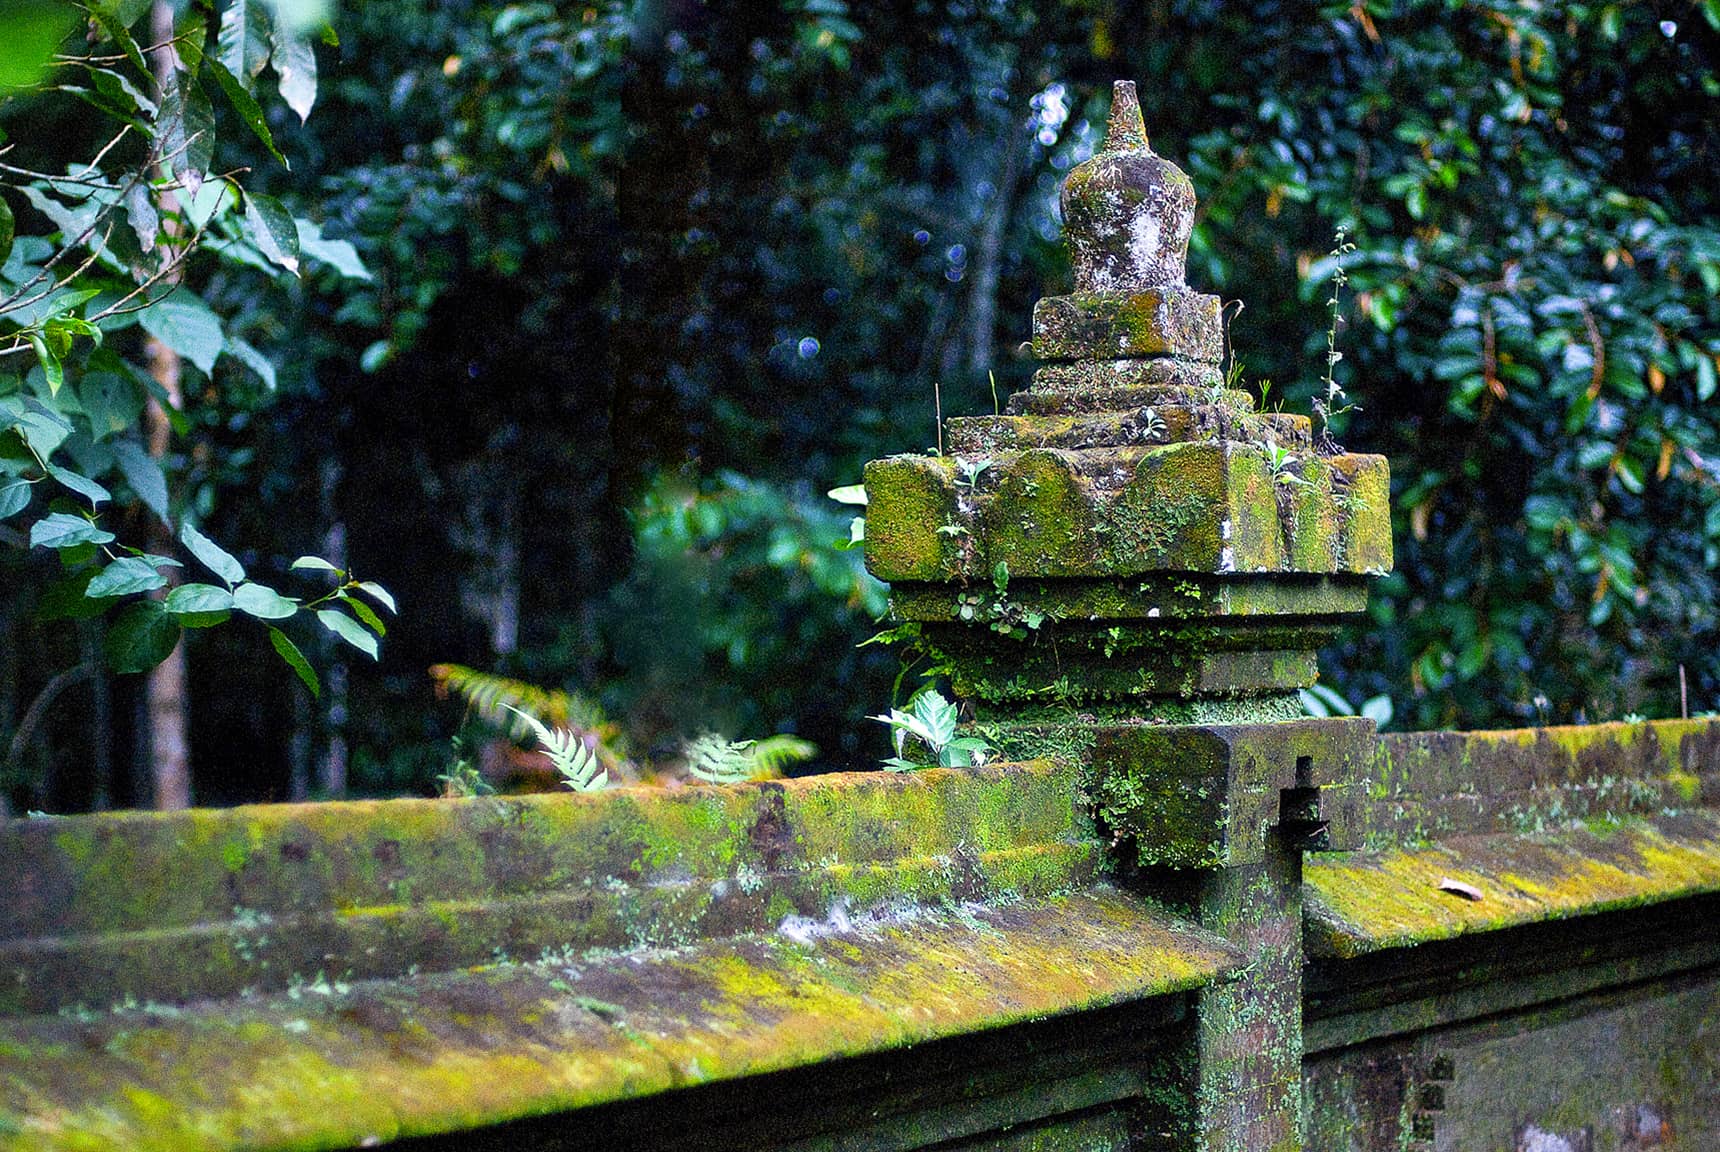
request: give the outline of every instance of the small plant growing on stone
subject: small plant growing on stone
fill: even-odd
[[[549,728],[535,717],[510,705],[503,705],[527,725],[536,737],[541,750],[547,755],[566,786],[575,791],[586,792],[602,790],[608,783],[608,773],[592,750],[576,732]]]
[[[1330,296],[1326,303],[1330,310],[1330,321],[1327,333],[1326,373],[1323,382],[1323,395],[1313,401],[1313,410],[1320,423],[1320,439],[1323,445],[1331,446],[1330,419],[1358,407],[1348,401],[1347,392],[1335,381],[1335,365],[1343,359],[1336,340],[1341,320],[1341,292],[1348,282],[1347,271],[1342,262],[1343,257],[1356,250],[1356,245],[1349,241],[1346,225],[1339,225],[1334,236],[1334,247],[1328,255],[1333,262]]]
[[[817,752],[816,746],[796,736],[781,734],[761,740],[731,741],[721,734],[712,732],[694,738],[683,745],[688,773],[708,783],[725,785],[779,777],[789,765],[811,759]]]
[[[839,503],[863,507],[868,505],[868,498],[863,484],[855,484],[835,488],[828,491],[826,496]],[[844,551],[863,546],[865,538],[865,520],[862,514],[853,517],[850,522],[848,540],[835,542],[835,548]]]
[[[1142,413],[1140,419],[1140,427],[1143,438],[1152,441],[1160,440],[1166,435],[1167,427],[1164,421],[1153,408],[1147,408]]]
[[[1310,483],[1291,469],[1298,459],[1292,451],[1275,444],[1264,442],[1257,445],[1264,455],[1274,483],[1289,487],[1306,487]]]
[[[448,771],[436,778],[442,786],[442,797],[447,798],[468,798],[493,794],[495,789],[486,781],[468,756],[464,743],[458,735],[450,739],[455,758]]]
[[[970,493],[975,489],[980,476],[994,465],[994,461],[989,458],[982,458],[975,460],[965,460],[958,462],[957,466],[959,474],[954,481],[957,486],[966,488]]]
[[[970,767],[985,763],[993,751],[984,741],[974,737],[957,737],[958,707],[932,688],[926,688],[913,697],[907,710],[892,708],[888,714],[870,717],[889,726],[897,755],[883,762],[884,768],[896,772],[911,771],[932,765],[906,758],[908,739],[913,738],[930,752],[937,767]]]

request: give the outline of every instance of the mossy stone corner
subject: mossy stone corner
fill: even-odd
[[[1283,698],[1315,680],[1314,650],[1330,639],[1340,618],[1365,607],[1365,582],[1391,570],[1389,470],[1383,457],[1323,451],[1306,417],[1257,411],[1248,393],[1224,386],[1222,301],[1187,287],[1184,264],[1196,197],[1186,174],[1150,150],[1132,85],[1117,85],[1105,149],[1069,174],[1062,197],[1076,293],[1038,301],[1031,346],[1042,362],[1030,389],[1011,398],[1007,414],[948,420],[949,456],[896,456],[867,465],[867,562],[873,574],[892,584],[896,618],[922,625],[922,637],[952,674],[956,690],[995,723],[1009,723],[1008,708],[1104,707],[1139,722],[1164,716],[1167,702],[1212,699],[1258,703],[1258,719],[1280,718]],[[1022,717],[1023,731],[1044,726]]]

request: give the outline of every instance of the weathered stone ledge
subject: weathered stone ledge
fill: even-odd
[[[1720,811],[1693,810],[1675,814],[1633,818],[1555,833],[1461,837],[1424,848],[1381,853],[1315,854],[1305,864],[1307,946],[1313,955],[1344,958],[1557,919],[1563,919],[1720,892]]]
[[[1187,991],[1233,974],[1244,959],[1218,939],[1107,887],[1047,900],[842,914],[684,949],[551,957],[535,962],[347,985],[322,979],[286,994],[184,1007],[151,1006],[15,1019],[0,1027],[0,1148],[9,1152],[104,1149],[299,1150],[363,1147],[402,1137],[449,1133],[1006,1026],[1017,1022]]]

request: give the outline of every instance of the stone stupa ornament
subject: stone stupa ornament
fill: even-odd
[[[948,456],[900,455],[867,466],[867,565],[891,587],[894,616],[919,625],[920,641],[951,676],[982,734],[1015,756],[1039,753],[1046,733],[1069,725],[1288,719],[1302,714],[1296,692],[1316,680],[1315,651],[1331,639],[1340,621],[1366,607],[1366,580],[1392,567],[1388,468],[1383,457],[1317,452],[1308,416],[1257,411],[1249,393],[1224,386],[1222,301],[1187,287],[1185,262],[1197,201],[1188,175],[1151,151],[1132,82],[1116,84],[1104,149],[1069,173],[1061,196],[1076,292],[1038,301],[1032,319],[1032,353],[1041,363],[1029,390],[1013,395],[1003,415],[948,419]]]

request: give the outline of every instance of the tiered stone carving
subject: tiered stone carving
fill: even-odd
[[[955,689],[985,726],[1020,729],[1073,713],[1106,721],[1270,719],[1300,715],[1294,692],[1316,679],[1315,653],[1342,619],[1365,608],[1365,579],[1391,569],[1388,467],[1382,456],[1318,452],[1306,416],[1257,411],[1248,393],[1225,385],[1222,301],[1185,285],[1185,262],[1197,202],[1188,176],[1149,148],[1132,83],[1117,84],[1105,147],[1066,179],[1061,199],[1076,292],[1040,300],[1033,315],[1032,352],[1041,362],[1030,389],[1011,397],[1006,414],[947,420],[948,456],[904,455],[872,462],[866,470],[868,564],[891,587],[895,614],[922,627],[923,639],[951,668]]]

